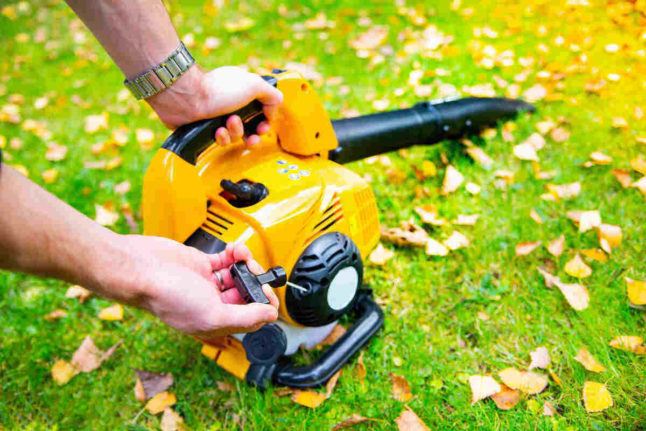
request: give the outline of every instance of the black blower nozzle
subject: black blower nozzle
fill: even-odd
[[[479,131],[485,127],[494,125],[501,120],[511,118],[521,111],[534,112],[534,106],[521,100],[501,98],[482,98],[473,97],[456,100],[435,102],[421,102],[410,108],[345,119],[333,120],[332,124],[339,144],[337,148],[329,152],[329,159],[341,164],[416,145],[429,145],[448,139],[457,139]]]

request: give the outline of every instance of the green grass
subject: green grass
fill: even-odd
[[[314,411],[244,385],[200,355],[198,343],[167,328],[151,316],[130,307],[121,323],[100,321],[96,314],[110,302],[94,297],[82,305],[66,297],[63,283],[0,272],[0,423],[7,429],[156,429],[160,419],[145,413],[132,423],[142,406],[133,398],[134,367],[174,373],[177,408],[192,429],[237,429],[237,417],[246,429],[327,429],[354,413],[378,419],[360,429],[392,429],[404,405],[390,396],[389,372],[404,375],[416,397],[407,403],[430,428],[492,429],[643,429],[646,419],[646,358],[610,348],[607,343],[618,334],[646,335],[644,311],[628,307],[624,277],[646,279],[646,204],[638,189],[623,189],[610,173],[612,168],[627,169],[631,159],[646,151],[633,137],[646,135],[646,122],[633,117],[636,105],[646,111],[643,49],[636,12],[627,14],[628,27],[614,25],[603,6],[568,8],[564,2],[507,2],[463,0],[461,9],[475,8],[469,19],[450,9],[449,1],[407,3],[454,40],[441,60],[406,54],[371,67],[348,46],[348,40],[367,29],[356,24],[361,16],[390,28],[387,44],[401,51],[400,31],[420,29],[391,2],[271,1],[232,2],[216,16],[204,14],[200,2],[171,1],[171,12],[181,34],[193,33],[196,43],[193,53],[205,67],[249,63],[254,70],[269,69],[293,61],[312,64],[324,77],[341,77],[351,91],[343,95],[339,85],[324,83],[317,88],[333,118],[346,109],[372,112],[371,100],[388,98],[392,107],[407,106],[418,100],[406,81],[414,66],[429,71],[444,68],[450,75],[423,78],[422,83],[434,84],[434,96],[440,83],[461,87],[492,82],[495,74],[510,82],[523,70],[517,59],[530,56],[536,60],[522,90],[540,81],[536,72],[566,70],[583,51],[587,56],[587,69],[564,78],[563,101],[539,102],[536,115],[519,118],[514,136],[517,143],[528,137],[541,119],[565,117],[572,137],[564,143],[549,141],[540,153],[542,170],[557,170],[554,184],[582,181],[582,193],[573,200],[554,202],[540,200],[546,181],[534,179],[530,163],[517,160],[499,135],[482,142],[495,165],[488,171],[473,162],[457,143],[410,150],[407,157],[390,154],[394,167],[406,173],[403,185],[390,184],[384,167],[357,162],[350,167],[372,177],[383,225],[392,226],[414,215],[413,206],[432,202],[448,220],[464,212],[482,215],[475,227],[457,227],[473,240],[471,246],[443,258],[429,258],[419,249],[396,248],[396,256],[383,267],[367,267],[366,277],[387,312],[384,329],[367,346],[364,360],[369,374],[362,382],[354,379],[352,359],[331,398]],[[14,94],[24,95],[21,117],[45,122],[53,140],[70,147],[63,162],[47,162],[45,141],[15,125],[0,122],[0,135],[22,139],[22,150],[5,149],[10,163],[26,166],[32,179],[42,184],[41,171],[55,167],[61,172],[57,181],[45,187],[87,215],[94,216],[94,203],[130,204],[139,215],[142,178],[154,150],[141,150],[133,135],[136,128],[152,128],[159,144],[168,133],[143,104],[118,100],[122,77],[108,57],[61,1],[22,2],[15,21],[0,15],[0,107]],[[590,262],[594,274],[583,281],[592,296],[588,310],[576,312],[557,290],[546,287],[535,267],[553,264],[558,274],[571,281],[561,268],[578,250],[597,246],[595,232],[580,234],[564,214],[571,209],[599,209],[605,222],[622,226],[625,240],[606,263]],[[465,375],[490,373],[529,361],[529,352],[542,345],[550,350],[553,371],[563,380],[562,388],[552,382],[542,394],[525,398],[511,411],[499,411],[490,400],[472,405]],[[114,356],[95,372],[79,375],[60,388],[52,380],[48,371],[57,359],[68,359],[87,334],[103,349],[123,338]],[[470,180],[483,186],[479,196],[470,196],[463,188],[445,198],[438,193],[444,171],[420,184],[410,166],[429,159],[441,167],[442,153]],[[513,49],[517,61],[510,68],[479,69],[469,49],[474,29],[487,25],[500,33],[499,39],[480,39],[501,50]],[[121,124],[129,130],[129,143],[119,151],[124,164],[111,171],[85,169],[84,162],[118,155],[92,155],[90,146],[103,141]],[[586,414],[580,396],[585,380],[606,382],[616,404],[602,413]],[[515,257],[514,247],[518,242],[552,239],[563,233],[567,239],[567,251],[556,260],[542,247],[526,257]],[[572,358],[583,345],[609,369],[600,375],[586,371]],[[82,131],[86,115],[110,112],[110,129],[91,135]],[[323,32],[293,28],[323,10],[337,25]],[[621,80],[609,83],[600,96],[584,93],[583,84],[619,72]],[[255,19],[255,26],[243,33],[227,34],[222,24],[243,15]],[[612,165],[586,169],[580,165],[598,148],[614,158]],[[515,172],[515,183],[503,191],[494,186],[494,170],[509,169]],[[199,50],[207,36],[221,37],[222,47],[208,54]],[[542,401],[550,401],[560,413],[556,418],[542,417]],[[70,314],[55,323],[41,317],[59,307]],[[126,180],[133,184],[126,196],[115,195],[113,185]],[[629,130],[611,128],[612,116],[626,117]],[[33,107],[34,99],[48,94],[51,103],[41,111]],[[603,50],[607,43],[627,44],[621,53],[610,54]],[[236,392],[218,391],[216,381],[232,382]],[[533,207],[546,222],[539,226],[528,217]],[[429,197],[416,198],[415,186],[426,187]],[[446,226],[431,234],[438,239],[452,232]],[[115,229],[125,233],[129,230],[123,219]],[[33,42],[36,35],[45,31],[45,42]],[[560,34],[567,42],[560,47],[553,42]],[[18,33],[27,33],[30,42],[19,42]],[[86,42],[76,44],[74,35],[83,34]],[[478,319],[478,311],[491,315],[491,320]],[[543,37],[537,29],[542,24],[549,32]],[[541,42],[550,49],[546,54],[538,49]],[[72,103],[80,95],[86,107]],[[400,97],[393,94],[396,88],[406,89]],[[279,16],[279,4],[288,12]]]

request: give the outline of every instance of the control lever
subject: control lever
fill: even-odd
[[[279,266],[271,268],[265,274],[256,275],[252,273],[244,261],[240,261],[233,264],[230,270],[231,275],[238,292],[245,302],[250,303],[255,302],[265,304],[271,303],[262,290],[262,284],[268,284],[274,288],[280,287],[286,284],[287,280],[286,272],[283,267]]]
[[[228,201],[234,206],[240,208],[247,207],[256,204],[268,195],[268,191],[265,185],[261,183],[251,183],[245,179],[238,182],[234,182],[223,178],[220,183],[221,187],[236,198]]]

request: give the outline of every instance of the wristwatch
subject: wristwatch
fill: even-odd
[[[158,65],[146,72],[130,80],[125,80],[124,84],[137,99],[145,99],[159,93],[167,88],[191,67],[196,61],[181,41],[178,48],[170,55]]]

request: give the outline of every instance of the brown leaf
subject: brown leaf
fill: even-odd
[[[593,164],[600,165],[607,165],[611,163],[613,159],[609,156],[600,151],[594,151],[596,152],[592,152],[589,156]]]
[[[516,256],[522,256],[527,255],[534,251],[536,248],[540,246],[541,242],[542,241],[538,241],[536,242],[530,242],[520,243],[515,246],[515,250]]]
[[[136,141],[139,143],[142,149],[150,149],[152,146],[154,138],[154,134],[152,130],[148,129],[136,129],[135,132]]]
[[[527,394],[536,394],[542,392],[546,387],[548,383],[548,379],[546,376],[529,371],[519,371],[513,368],[508,368],[499,372],[498,374],[504,384],[513,389],[518,389]]]
[[[170,407],[165,407],[160,424],[161,431],[182,431],[187,429],[184,423],[183,418]]]
[[[612,169],[612,173],[615,177],[620,183],[623,188],[627,188],[631,186],[632,182],[632,177],[631,179],[630,171],[626,170],[616,169]]]
[[[568,302],[573,308],[580,311],[587,308],[589,303],[589,295],[585,286],[578,284],[568,284],[561,281],[559,277],[555,276],[540,268],[536,268],[543,276],[548,287],[557,286]]]
[[[520,392],[516,389],[512,389],[507,386],[503,384],[501,386],[502,390],[495,394],[491,395],[491,398],[499,409],[504,410],[509,410],[515,406],[519,402],[520,398]]]
[[[390,373],[389,375],[391,382],[393,397],[394,398],[399,401],[406,402],[413,398],[410,386],[404,377],[393,373]]]
[[[472,394],[472,400],[471,404],[473,404],[480,400],[484,399],[493,395],[500,392],[502,389],[499,383],[495,381],[493,377],[490,376],[475,375],[468,377],[469,384],[471,388]]]
[[[380,242],[375,249],[371,253],[369,256],[369,261],[376,265],[383,265],[394,256],[394,252],[390,250],[385,248]]]
[[[68,152],[68,148],[55,142],[49,142],[45,145],[47,145],[47,151],[44,157],[49,161],[59,161],[64,160]]]
[[[556,410],[555,409],[550,402],[546,401],[544,402],[543,411],[543,415],[552,417],[553,416],[556,414]]]
[[[323,345],[331,345],[333,344],[347,331],[345,327],[339,324],[337,324],[330,333],[322,342]]]
[[[99,224],[103,226],[113,226],[118,220],[120,216],[118,212],[110,210],[106,206],[95,204],[95,210],[96,212],[95,221]]]
[[[481,147],[475,145],[465,149],[469,155],[475,162],[484,167],[488,168],[492,166],[494,162],[484,151]]]
[[[583,347],[585,348],[580,349],[574,359],[580,363],[588,370],[594,372],[601,372],[606,371],[606,368],[595,359],[590,353],[587,348]]]
[[[86,133],[90,133],[91,134],[95,133],[100,130],[107,129],[108,127],[109,115],[106,111],[102,113],[97,115],[90,115],[85,118],[85,125],[84,129]]]
[[[357,377],[359,380],[363,380],[366,376],[367,375],[367,371],[363,360],[364,355],[364,351],[361,351],[361,352],[358,358],[356,368]]]
[[[551,254],[556,257],[560,256],[563,253],[565,244],[565,238],[563,234],[562,233],[559,237],[553,240],[548,243],[547,248],[550,253]]]
[[[223,381],[216,381],[216,385],[218,389],[219,390],[225,392],[232,392],[236,390],[235,386],[232,383]],[[290,393],[291,395],[292,391],[290,388]]]
[[[547,96],[547,90],[542,84],[537,84],[523,92],[523,97],[527,102],[532,103],[536,102],[543,99]]]
[[[464,177],[456,168],[451,165],[448,165],[445,172],[445,175],[441,191],[441,194],[445,196],[457,190],[464,181]]]
[[[56,309],[44,316],[42,317],[45,319],[49,321],[55,321],[61,318],[66,317],[68,313],[65,311],[61,309]]]
[[[407,405],[400,415],[395,421],[397,424],[399,431],[431,431],[425,424]]]
[[[570,138],[570,132],[566,129],[562,127],[557,127],[551,131],[550,136],[555,142],[560,143],[564,142]]]
[[[534,148],[536,151],[540,150],[544,147],[546,143],[545,138],[538,133],[533,133],[522,143],[527,144]]]
[[[341,422],[338,423],[332,427],[331,431],[336,431],[348,428],[353,426],[357,424],[363,423],[372,420],[355,413],[350,417]]]
[[[296,391],[291,398],[293,402],[314,409],[324,402],[327,395],[312,391]]]
[[[331,395],[333,391],[337,384],[338,380],[342,373],[342,369],[339,369],[328,381],[325,386],[326,392],[326,398],[330,398]]]
[[[173,383],[173,377],[171,373],[158,373],[150,371],[135,369],[135,372],[137,376],[137,381],[140,382],[143,393],[143,401],[153,398],[158,394],[167,390]]]
[[[416,246],[425,247],[429,238],[428,233],[421,227],[410,222],[403,221],[401,223],[401,227],[391,228],[384,228],[382,225],[381,232],[381,238],[386,241],[402,246]]]
[[[640,190],[642,194],[646,195],[646,175],[639,180],[631,184],[631,185],[632,188],[636,188]]]
[[[614,403],[611,395],[604,384],[590,381],[585,381],[583,389],[583,399],[585,408],[587,412],[598,412],[606,409],[612,406]]]
[[[144,408],[152,414],[158,414],[162,412],[167,408],[175,404],[177,401],[175,394],[168,392],[164,391],[159,393],[152,398],[148,401]]]
[[[111,347],[108,351],[104,352],[99,349],[96,346],[90,336],[86,336],[82,343],[73,355],[71,362],[72,365],[81,372],[90,372],[96,369],[107,359],[112,355],[114,351],[123,341],[120,341]]]
[[[534,368],[538,368],[545,369],[549,366],[551,359],[547,348],[543,347],[538,347],[536,350],[530,353],[531,361],[529,368],[530,370]]]

